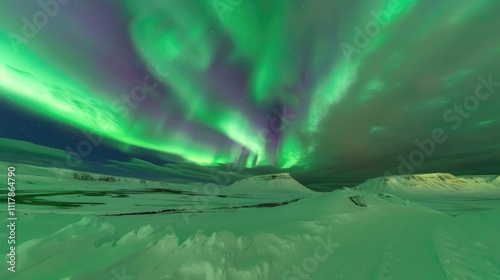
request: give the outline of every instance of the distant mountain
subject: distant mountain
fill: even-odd
[[[500,191],[500,181],[499,176],[456,176],[446,173],[434,173],[430,174],[405,175],[393,176],[388,176],[370,179],[355,187],[355,188],[370,192],[377,192],[381,193],[385,192],[394,193],[417,193],[422,192],[463,193],[471,192],[494,191]]]
[[[315,192],[307,188],[291,177],[289,173],[281,173],[277,174],[274,174],[255,176],[244,179],[237,181],[231,185],[226,188],[224,188],[224,192],[231,193],[248,193],[257,194],[262,193],[266,194],[271,193],[286,193],[290,194],[294,193],[309,194],[314,194]]]

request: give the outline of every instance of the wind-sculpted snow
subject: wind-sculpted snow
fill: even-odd
[[[66,217],[46,235],[24,240],[18,248],[19,270],[12,279],[179,279],[205,279],[209,280],[240,279],[420,279],[460,279],[461,274],[473,279],[499,279],[500,260],[499,241],[493,237],[500,229],[494,219],[500,210],[474,220],[473,215],[456,218],[391,195],[370,193],[360,190],[345,189],[315,196],[275,208],[249,208],[230,213],[224,212],[200,214],[191,218],[191,224],[182,223],[182,218],[174,215],[154,215],[138,217],[99,217],[83,216],[65,225]],[[40,214],[33,222],[24,222],[24,230],[31,230],[44,215]],[[353,197],[364,206],[353,203]],[[3,270],[0,275],[3,280],[6,275]],[[473,252],[474,262],[468,261]]]
[[[71,171],[58,179],[46,177],[44,171],[36,174],[17,177],[24,190],[19,193],[19,228],[17,239],[17,270],[15,274],[0,270],[0,279],[39,280],[51,279],[82,280],[194,279],[217,280],[344,279],[348,280],[367,279],[385,280],[408,279],[500,279],[500,243],[499,202],[493,194],[497,176],[475,176],[457,177],[447,174],[416,175],[373,179],[362,188],[347,188],[327,193],[313,193],[285,173],[255,177],[240,181],[224,189],[217,195],[200,192],[200,184],[192,185],[171,184],[116,177],[117,180],[84,180],[73,178]],[[395,191],[408,186],[419,191],[406,196]],[[473,197],[473,192],[461,190],[471,186],[483,196]],[[206,204],[202,205],[194,198],[205,198]],[[0,260],[5,263],[7,257],[3,251]],[[62,191],[53,190],[56,185],[61,185]],[[463,194],[458,199],[449,193]],[[189,219],[185,220],[186,211],[190,211]],[[460,210],[449,214],[452,207]],[[101,174],[89,174],[100,179]]]

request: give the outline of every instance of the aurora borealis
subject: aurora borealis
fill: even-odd
[[[75,147],[84,134],[102,135],[104,148],[138,160],[143,154],[170,163],[188,163],[208,167],[214,167],[237,162],[250,169],[268,168],[287,169],[310,181],[352,177],[367,178],[393,170],[418,147],[414,142],[428,138],[436,128],[442,129],[447,136],[414,172],[498,173],[499,145],[500,46],[499,19],[500,2],[489,0],[430,1],[392,0],[355,1],[223,0],[197,1],[175,0],[45,1],[3,1],[0,22],[0,108],[3,112],[0,137],[25,141],[53,149],[65,150],[67,146]],[[470,97],[481,83],[487,97],[473,105]],[[47,126],[47,131],[65,130],[59,135],[39,135],[40,126]],[[116,159],[103,152],[102,157],[111,161]],[[490,76],[489,85],[483,83]]]

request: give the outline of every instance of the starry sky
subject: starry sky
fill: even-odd
[[[236,178],[262,173],[287,171],[303,182],[324,187],[352,184],[371,177],[403,173],[450,172],[456,174],[499,174],[500,50],[500,2],[491,0],[424,1],[402,0],[307,0],[111,0],[107,1],[91,0],[4,0],[0,20],[0,150],[3,158],[14,162],[111,172],[118,170],[132,174],[207,181],[209,172],[227,170]]]

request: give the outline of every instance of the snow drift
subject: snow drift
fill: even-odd
[[[17,211],[22,223],[16,241],[18,261],[15,275],[6,270],[0,271],[0,279],[62,279],[67,280],[92,279],[96,280],[141,279],[267,280],[284,279],[416,279],[500,279],[500,245],[499,234],[500,196],[488,190],[498,190],[498,176],[477,176],[457,177],[447,174],[414,175],[376,178],[368,181],[357,188],[348,188],[325,193],[313,192],[296,181],[287,173],[252,177],[220,189],[238,195],[220,195],[192,191],[206,186],[201,184],[171,185],[122,178],[89,180],[90,176],[55,176],[35,169],[37,176],[20,172],[16,182],[24,188],[17,198],[27,194],[43,204],[23,203]],[[389,194],[389,190],[410,191],[410,195]],[[76,203],[79,207],[60,207],[67,202]],[[163,209],[186,209],[190,211],[153,211]],[[8,259],[5,251],[0,258],[5,264]],[[453,216],[448,214],[449,209],[458,209]],[[0,237],[7,241],[7,235],[0,232]],[[101,215],[120,212],[126,215]],[[449,192],[465,194],[453,196]],[[170,187],[182,189],[173,191]]]

